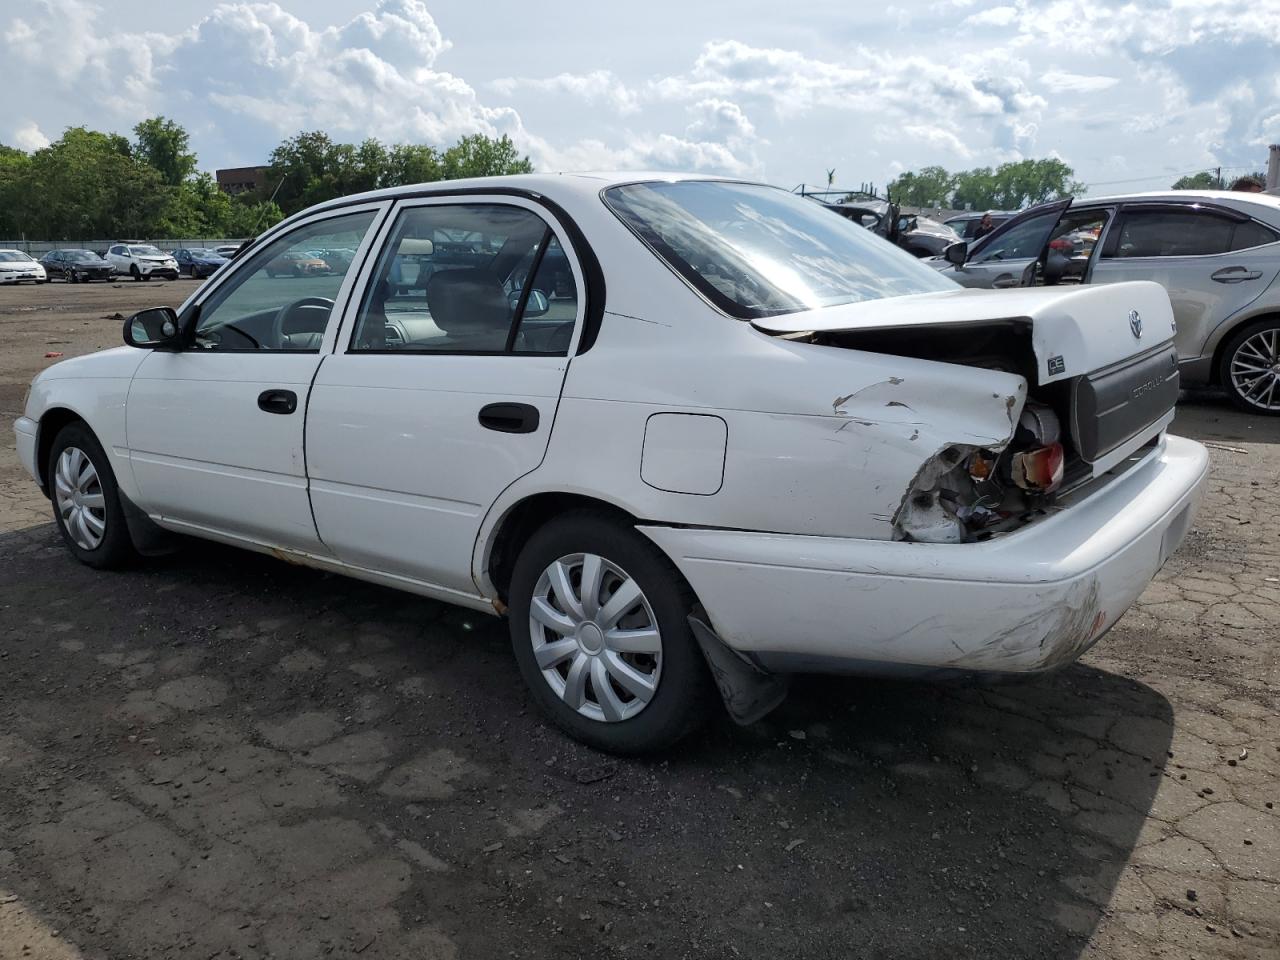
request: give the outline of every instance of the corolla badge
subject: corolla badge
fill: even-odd
[[[1128,315],[1129,325],[1131,332],[1135,338],[1140,338],[1142,333],[1142,320],[1138,310],[1131,310]]]

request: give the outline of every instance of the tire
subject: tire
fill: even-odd
[[[130,274],[135,282],[142,280],[142,276],[136,264],[130,266]]]
[[[1280,416],[1280,318],[1270,318],[1246,325],[1231,335],[1225,343],[1219,362],[1218,379],[1234,405],[1249,413],[1268,416]],[[1237,372],[1233,378],[1233,366]]]
[[[76,272],[72,271],[68,274],[64,275],[64,279],[73,284],[79,282]]]
[[[126,566],[136,559],[137,555],[129,535],[116,481],[107,456],[89,428],[81,422],[74,422],[63,427],[55,437],[46,466],[50,495],[56,524],[68,549],[82,563],[98,569],[112,569]],[[78,462],[88,462],[96,478],[77,490],[74,479],[70,485],[62,478],[71,476],[70,468],[60,475],[59,468],[64,452],[77,451],[84,461],[78,461],[73,452],[67,459],[67,466],[73,469]],[[94,495],[101,499],[101,510],[93,509]],[[69,492],[70,503],[62,498],[64,489]],[[78,506],[81,519],[76,519],[75,510]],[[85,467],[81,466],[78,473],[83,477]]]
[[[509,594],[510,635],[519,669],[536,702],[551,721],[576,740],[609,753],[631,755],[661,750],[674,744],[701,721],[713,693],[705,663],[686,619],[697,600],[677,570],[654,545],[633,529],[599,510],[569,512],[536,531],[523,546],[515,564]],[[567,627],[576,619],[559,611],[566,607],[550,584],[549,571],[560,564],[570,572],[570,591],[579,590],[585,556],[601,558],[604,569],[596,597],[610,597],[630,579],[641,593],[619,620],[638,638],[640,629],[657,627],[654,654],[621,652],[593,626],[581,640],[537,623],[537,634],[529,616],[536,600]],[[559,678],[562,689],[569,692],[571,674],[590,676],[590,687],[583,680],[581,709],[571,706],[539,665],[535,644],[543,648],[544,665]],[[641,677],[651,685],[645,698],[629,692],[616,678]],[[552,662],[549,647],[564,640],[572,644],[558,661]],[[594,689],[599,675],[609,685],[611,696],[603,696]],[[606,720],[605,703],[615,716]]]

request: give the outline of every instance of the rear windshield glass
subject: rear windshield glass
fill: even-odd
[[[820,204],[773,187],[720,181],[686,181],[671,183],[644,183],[608,188],[604,197],[614,212],[679,273],[724,312],[744,320],[860,301],[954,289],[956,285],[931,267]]]

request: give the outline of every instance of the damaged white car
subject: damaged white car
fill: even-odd
[[[1003,292],[965,291],[906,253],[809,201],[764,185],[674,176],[533,175],[401,188],[344,198],[304,211],[261,236],[176,310],[144,310],[125,324],[127,346],[55,364],[37,378],[16,429],[20,458],[52,499],[56,521],[72,554],[100,568],[166,549],[174,532],[228,543],[508,617],[515,655],[536,702],[570,735],[621,753],[663,747],[691,728],[718,688],[733,716],[746,723],[773,708],[794,671],[1037,673],[1070,663],[1114,625],[1178,545],[1194,515],[1208,463],[1203,446],[1166,433],[1179,387],[1169,299],[1155,282]],[[291,251],[352,249],[344,268],[282,283],[268,279],[268,266]]]

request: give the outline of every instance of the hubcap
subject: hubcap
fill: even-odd
[[[1232,357],[1230,368],[1230,376],[1233,389],[1250,405],[1267,410],[1280,410],[1280,329],[1275,328],[1260,331],[1244,341]]]
[[[567,705],[588,718],[604,722],[617,722],[634,716],[646,707],[656,692],[661,674],[662,640],[651,606],[636,582],[622,568],[595,554],[572,554],[555,561],[544,570],[536,584],[530,608],[530,633],[536,662],[548,684]]]
[[[67,533],[78,546],[86,550],[96,549],[102,542],[106,529],[105,499],[99,476],[88,456],[80,448],[68,447],[60,454],[55,468],[54,485],[56,507]]]

